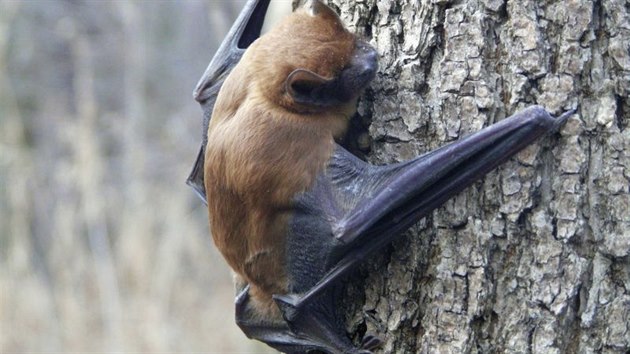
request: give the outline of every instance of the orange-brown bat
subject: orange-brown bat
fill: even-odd
[[[343,322],[336,310],[335,296],[339,289],[339,280],[360,262],[454,195],[545,133],[556,129],[571,112],[555,120],[541,107],[532,107],[459,141],[407,162],[385,166],[372,166],[357,158],[335,143],[344,134],[361,92],[375,76],[377,69],[377,54],[371,46],[347,31],[335,13],[317,0],[311,0],[265,35],[258,37],[269,1],[250,0],[198,85],[194,96],[204,105],[207,132],[189,182],[207,202],[212,234],[215,244],[236,274],[237,286],[236,321],[246,334],[287,353],[303,353],[315,350],[331,353],[368,353],[381,342],[368,335],[358,348],[354,346],[345,333]]]

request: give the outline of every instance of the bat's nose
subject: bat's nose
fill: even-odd
[[[357,42],[355,51],[356,51],[358,55],[362,56],[368,59],[376,61],[377,59],[377,53],[374,47],[367,42],[362,40],[358,40]]]
[[[357,41],[351,60],[341,73],[339,81],[342,83],[343,90],[341,90],[344,94],[341,99],[343,101],[355,97],[363,90],[376,75],[378,69],[377,54],[375,49],[365,41]]]
[[[367,81],[371,81],[374,77],[378,69],[378,55],[376,50],[368,43],[364,41],[358,40],[355,51],[353,56],[352,65],[357,67],[358,76],[362,77]]]

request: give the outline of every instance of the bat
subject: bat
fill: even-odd
[[[357,99],[376,74],[378,67],[376,49],[346,30],[336,13],[318,0],[310,0],[262,37],[260,31],[270,0],[249,0],[197,85],[193,95],[204,109],[204,134],[202,144],[188,182],[207,205],[213,241],[234,272],[237,291],[235,316],[238,325],[246,335],[287,353],[370,353],[382,343],[379,338],[367,335],[357,347],[348,337],[336,301],[342,288],[340,280],[366,259],[444,202],[545,134],[556,131],[574,111],[569,111],[556,118],[539,106],[533,106],[460,140],[406,162],[381,166],[369,165],[335,143],[344,136],[349,121],[355,112]]]

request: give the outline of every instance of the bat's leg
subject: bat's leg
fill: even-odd
[[[354,348],[337,321],[333,320],[335,314],[330,312],[331,309],[316,302],[300,309],[300,313],[286,313],[285,321],[272,321],[256,314],[250,306],[249,297],[249,286],[247,286],[236,296],[236,309],[235,313],[236,323],[249,338],[261,341],[282,352],[290,354],[304,354],[314,352],[322,352],[332,354],[344,353],[353,354],[372,354],[369,350],[362,348]],[[369,339],[364,343],[372,349],[376,343],[373,339]],[[280,306],[283,304],[281,300],[277,300]]]
[[[305,307],[296,321],[285,318],[286,321],[271,321],[255,314],[250,306],[249,299],[249,286],[247,286],[236,296],[236,311],[235,315],[237,324],[248,338],[259,340],[285,353],[294,354],[302,354],[317,351],[333,354],[341,353],[358,354],[370,354],[370,351],[355,348],[345,335],[345,331],[333,330],[338,328],[330,319],[330,313],[325,309],[313,307]]]
[[[354,347],[351,343],[346,334],[342,319],[337,315],[335,299],[333,292],[329,291],[322,294],[312,301],[306,303],[302,302],[299,307],[294,305],[301,297],[295,294],[275,295],[274,299],[278,305],[282,312],[285,320],[292,333],[303,338],[309,338],[318,345],[315,349],[328,353],[370,354],[372,349],[376,348],[381,343],[380,339],[370,336],[366,337],[359,348]]]
[[[235,319],[237,324],[248,338],[259,340],[285,353],[306,353],[308,348],[312,347],[311,343],[303,340],[294,335],[290,330],[286,323],[279,321],[278,322],[268,321],[260,316],[255,314],[249,304],[249,286],[246,286],[236,297]]]

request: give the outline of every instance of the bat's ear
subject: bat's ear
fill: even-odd
[[[323,3],[319,0],[308,0],[304,3],[303,7],[309,15],[314,16],[320,16],[324,17],[331,16],[337,18],[337,14],[329,7]]]
[[[285,84],[286,91],[295,103],[301,104],[319,106],[328,106],[334,104],[328,96],[325,89],[328,86],[333,82],[333,79],[326,78],[306,69],[295,69],[287,78]]]

